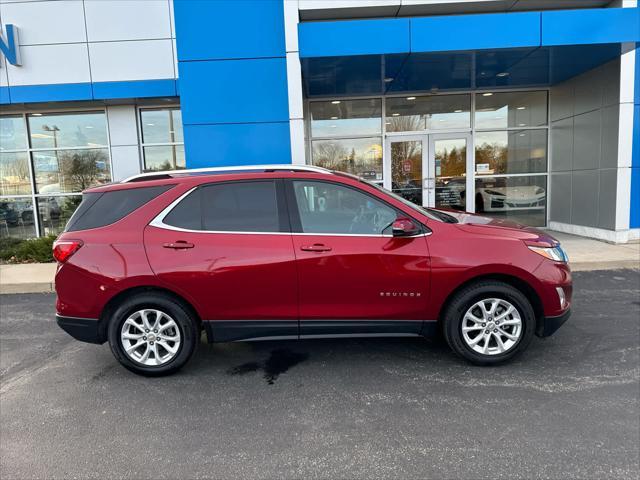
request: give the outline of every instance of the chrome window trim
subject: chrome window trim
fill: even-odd
[[[312,233],[290,232],[275,232],[253,231],[235,231],[197,230],[181,228],[164,223],[164,219],[170,212],[173,208],[191,193],[200,187],[197,186],[190,189],[181,195],[166,207],[155,217],[149,222],[148,226],[174,231],[188,233],[210,234],[257,235],[278,235],[301,236],[322,236],[345,237],[361,237],[384,238],[393,238],[393,235],[387,234],[381,234],[377,235],[369,234],[350,234],[328,233]],[[431,235],[431,231],[422,233],[413,236],[399,237],[397,238],[412,238],[425,237]]]

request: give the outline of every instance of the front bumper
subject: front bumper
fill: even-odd
[[[56,314],[56,320],[58,325],[67,333],[77,340],[89,343],[102,344],[105,340],[103,339],[99,329],[99,321],[95,319],[89,319],[73,317],[65,317]]]
[[[548,337],[554,333],[568,320],[571,315],[571,310],[569,307],[564,313],[558,316],[548,317],[541,317],[537,322],[536,328],[536,332],[535,332],[538,337]]]

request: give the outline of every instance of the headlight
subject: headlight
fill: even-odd
[[[564,262],[568,262],[568,257],[566,253],[561,246],[550,248],[531,246],[527,247],[534,252],[547,258],[554,261]]]
[[[505,194],[494,190],[487,189],[484,191],[488,194],[496,196],[505,196]]]

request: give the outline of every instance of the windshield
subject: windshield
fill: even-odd
[[[359,177],[341,172],[333,172],[335,173],[355,178],[364,183],[365,183],[390,196],[416,211],[427,215],[432,219],[446,223],[458,223],[458,220],[453,216],[442,211],[431,208],[419,206],[395,193],[386,189],[375,183],[366,180]]]

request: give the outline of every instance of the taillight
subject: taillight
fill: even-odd
[[[83,242],[79,240],[66,240],[62,241],[55,241],[53,245],[53,255],[56,261],[60,263],[65,263],[83,244]]]

